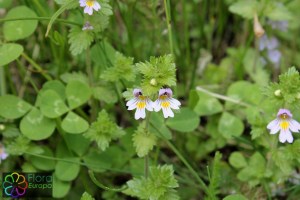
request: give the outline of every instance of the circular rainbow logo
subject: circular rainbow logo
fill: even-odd
[[[11,197],[14,198],[22,197],[26,192],[27,187],[28,189],[28,183],[26,180],[25,176],[18,174],[20,173],[14,172],[10,174],[5,176],[3,184],[4,191],[6,195]]]

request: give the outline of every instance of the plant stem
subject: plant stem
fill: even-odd
[[[120,188],[111,188],[106,186],[101,183],[96,179],[94,174],[92,170],[89,170],[88,173],[90,177],[93,182],[94,183],[99,187],[105,190],[116,192],[120,192],[128,188],[126,187],[128,186],[124,186]]]
[[[173,56],[175,56],[174,52],[173,41],[172,31],[171,20],[170,8],[170,4],[168,0],[164,0],[164,4],[166,17],[168,32],[169,42],[170,50]]]
[[[10,21],[14,21],[29,20],[33,20],[48,21],[52,18],[50,17],[25,17],[21,18],[8,18],[0,19],[0,23],[3,22]],[[67,20],[61,19],[57,19],[54,21],[58,22],[72,25],[82,26],[82,24],[75,22]]]
[[[35,69],[39,72],[40,72],[43,77],[49,81],[53,79],[47,74],[45,72],[42,68],[42,67],[37,64],[34,60],[30,58],[27,54],[23,53],[21,54]]]

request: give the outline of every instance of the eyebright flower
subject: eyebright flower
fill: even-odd
[[[0,164],[1,162],[1,161],[6,159],[8,156],[8,155],[5,150],[4,146],[1,144],[0,145]]]
[[[82,29],[83,31],[86,30],[92,30],[95,28],[90,24],[91,23],[87,21],[84,25]]]
[[[174,113],[173,113],[172,109],[179,109],[179,107],[181,104],[179,101],[173,98],[172,97],[173,92],[172,91],[170,88],[159,89],[159,95],[158,99],[154,102],[154,110],[157,112],[161,110],[162,109],[164,117],[166,118],[170,117],[174,117]]]
[[[97,10],[101,9],[101,7],[99,3],[95,0],[79,0],[80,5],[81,7],[85,7],[84,12],[85,13],[90,14],[88,15],[92,15],[93,13],[93,8],[95,11],[99,11]]]
[[[270,130],[270,134],[276,134],[279,130],[280,132],[279,136],[279,140],[281,143],[285,143],[287,141],[288,143],[292,143],[293,141],[293,137],[291,132],[299,132],[300,128],[300,125],[296,120],[292,119],[292,114],[289,110],[285,109],[280,109],[277,114],[277,118],[269,123],[266,127]]]
[[[152,107],[153,102],[146,96],[143,96],[142,91],[139,89],[134,89],[133,94],[135,97],[127,102],[126,105],[127,107],[128,105],[128,110],[131,110],[136,109],[135,115],[135,119],[137,120],[140,118],[144,119],[146,116],[145,108],[146,109],[149,111],[153,111],[153,105]]]

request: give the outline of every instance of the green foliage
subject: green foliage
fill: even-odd
[[[87,102],[91,95],[91,91],[89,86],[86,84],[82,82],[73,80],[75,81],[69,81],[66,87],[66,95],[69,107],[72,109],[78,107]]]
[[[77,161],[77,163],[81,160],[78,158],[67,158],[66,160],[70,161],[71,162],[76,162],[74,163],[69,163],[65,161],[58,161],[55,166],[55,174],[57,178],[63,181],[71,181],[75,179],[78,175],[80,170],[80,166],[79,164],[75,164]]]
[[[61,126],[63,130],[69,133],[76,134],[82,133],[88,130],[89,126],[88,122],[78,115],[73,112],[69,112],[65,118],[63,120]]]
[[[216,152],[213,162],[213,165],[211,171],[211,175],[209,178],[209,188],[208,186],[209,195],[208,199],[217,199],[217,194],[219,193],[219,189],[221,178],[221,168],[220,164],[222,156],[223,155],[218,152]]]
[[[52,194],[54,198],[62,198],[66,196],[71,188],[71,182],[62,181],[60,180],[55,176],[53,176],[53,192]]]
[[[252,19],[255,13],[258,10],[259,4],[256,0],[239,0],[233,4],[229,7],[229,11],[235,14],[241,15],[243,17],[248,19]]]
[[[195,112],[200,116],[206,116],[213,115],[217,113],[222,112],[223,108],[222,104],[215,98],[207,94],[195,90],[191,90],[190,92],[189,101],[189,105],[193,110]]]
[[[25,114],[31,109],[31,105],[28,103],[19,98],[12,95],[3,95],[5,96],[0,96],[0,116],[1,116],[8,119],[16,119],[21,117]]]
[[[229,160],[229,162],[233,167],[238,168],[242,168],[247,166],[247,162],[241,152],[234,152],[230,155]]]
[[[21,121],[20,125],[20,129],[23,134],[27,137],[32,140],[42,140],[47,138],[51,136],[56,126],[55,121],[44,116],[43,115],[40,110],[36,109],[38,108],[33,108]]]
[[[12,43],[8,43],[0,46],[0,67],[6,65],[11,62],[17,59],[23,52],[24,51],[22,46],[18,44]]]
[[[180,113],[175,113],[177,114],[173,117],[175,118],[171,118],[166,121],[166,125],[170,127],[172,129],[181,132],[189,132],[193,131],[199,126],[200,120],[200,119],[195,112],[188,108],[181,108],[180,111]]]
[[[85,50],[90,46],[94,39],[93,33],[89,31],[84,31],[79,27],[73,27],[70,31],[69,35],[68,36],[69,40],[68,41],[70,45],[70,50],[73,56],[75,56],[81,53]]]
[[[92,141],[95,141],[100,149],[103,151],[105,151],[109,145],[111,141],[119,138],[125,134],[125,131],[121,128],[114,122],[110,119],[106,111],[102,110],[98,115],[97,121],[93,122],[90,127],[84,135]]]
[[[227,112],[224,112],[221,117],[218,126],[218,130],[225,138],[230,139],[230,138],[239,136],[243,133],[244,129],[244,125],[242,121],[237,117]]]
[[[12,155],[23,155],[30,147],[30,140],[27,138],[23,136],[19,136],[12,142],[8,145],[6,149],[9,154]]]
[[[159,90],[160,89],[164,86],[175,86],[176,84],[176,79],[175,75],[176,69],[173,56],[171,55],[164,55],[166,56],[156,57],[150,57],[150,61],[142,62],[136,64],[136,66],[139,71],[143,76],[143,79],[141,85],[142,90],[145,95],[148,96],[156,95]]]
[[[96,199],[92,197],[88,192],[84,192],[82,195],[82,196],[80,200],[94,200]]]
[[[107,69],[104,72],[101,76],[101,78],[107,81],[113,82],[121,80],[132,81],[135,79],[135,72],[133,64],[133,58],[129,57],[128,58],[118,52],[116,52],[114,60],[113,66]]]
[[[299,106],[297,105],[299,101],[300,87],[300,79],[299,72],[294,68],[296,67],[292,67],[285,73],[279,76],[279,83],[272,83],[266,88],[264,92],[269,98],[272,103],[279,107],[280,106],[285,105],[285,107],[289,107],[294,108]],[[275,95],[276,90],[277,91],[281,91],[279,95]]]
[[[157,138],[156,137],[153,133],[149,132],[145,129],[145,124],[140,124],[140,125],[133,135],[132,141],[133,139],[133,144],[136,148],[137,155],[140,157],[143,157],[147,155],[153,148],[156,143]]]
[[[227,196],[222,200],[246,200],[248,199],[244,196],[240,194],[234,194],[232,195]]]
[[[163,165],[165,166],[151,167],[150,168],[150,174],[148,178],[143,177],[139,178],[135,178],[127,182],[128,187],[129,188],[124,191],[122,191],[126,194],[137,197],[141,199],[165,200],[175,200],[179,199],[175,189],[173,188],[177,188],[179,186],[176,179],[174,178],[174,174],[173,167],[169,165]]]
[[[37,26],[37,20],[21,20],[19,21],[8,21],[4,23],[3,30],[4,36],[7,41],[13,41],[26,38],[27,37],[31,35],[35,30]],[[22,18],[26,17],[31,18],[36,18],[37,16],[35,12],[29,8],[25,6],[20,6],[14,8],[9,11],[5,18],[7,19],[16,18]]]
[[[171,132],[166,125],[164,121],[164,120],[163,116],[158,113],[151,113],[150,120],[150,126],[149,128],[150,132],[156,134],[159,138],[163,138],[168,140],[172,139],[172,134]]]

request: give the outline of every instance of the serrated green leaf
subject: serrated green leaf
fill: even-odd
[[[115,90],[105,87],[96,87],[92,88],[94,98],[104,102],[108,104],[113,104],[117,102],[118,100],[117,94],[116,94]]]
[[[71,29],[69,35],[68,33],[68,38],[69,38],[68,42],[70,45],[70,50],[73,56],[75,56],[81,53],[85,50],[90,46],[94,39],[94,38],[93,34],[89,31],[84,31],[80,28],[76,26]]]
[[[179,113],[176,113],[174,117],[175,118],[171,118],[167,119],[166,124],[168,126],[172,129],[177,131],[184,132],[190,132],[194,130],[199,126],[200,120],[200,119],[195,112],[188,108],[181,108]]]
[[[85,132],[89,127],[89,126],[88,122],[81,117],[76,114],[73,112],[69,112],[65,118],[63,120],[61,125],[63,130],[67,132],[68,133],[77,134]]]
[[[222,104],[215,98],[206,94],[205,93],[193,90],[190,93],[189,104],[190,106],[193,110],[196,113],[200,116],[207,116],[212,115],[217,113],[222,112],[223,108]]]
[[[147,155],[153,148],[156,143],[156,136],[153,134],[146,131],[144,127],[144,124],[141,124],[133,136],[132,141],[133,139],[133,143],[136,149],[137,154],[139,157],[143,157]]]
[[[94,200],[96,199],[92,197],[89,193],[85,192],[84,192],[81,197],[80,200]]]
[[[73,80],[69,82],[66,87],[66,93],[68,104],[71,109],[73,109],[80,106],[88,101],[91,95],[91,91],[90,87],[86,84],[82,82]]]
[[[14,21],[8,21],[4,23],[3,27],[3,31],[5,39],[9,41],[13,41],[26,38],[27,37],[31,35],[35,30],[37,26],[37,20],[19,20]],[[5,19],[20,18],[30,17],[31,18],[36,18],[37,16],[35,12],[29,8],[25,6],[21,6],[13,8],[9,11],[5,18]]]
[[[20,129],[23,134],[27,137],[32,140],[42,140],[47,138],[51,136],[54,131],[56,126],[55,121],[44,116],[43,115],[37,108],[33,108],[21,121],[20,125]]]
[[[66,106],[64,102],[56,92],[52,90],[48,90],[46,91],[41,93],[40,96],[40,108],[42,113],[47,117],[52,118],[56,118],[64,114],[64,113],[68,112],[69,108]]]
[[[115,139],[119,138],[125,134],[125,131],[119,127],[116,123],[111,120],[105,110],[102,110],[98,115],[97,121],[96,121],[92,123],[90,129],[83,135],[92,141],[95,141],[100,149],[103,151],[108,147],[110,142]]]
[[[64,181],[71,181],[75,179],[78,175],[80,170],[80,166],[81,165],[77,164],[63,161],[59,161],[56,163],[55,170],[55,175],[59,180]],[[79,163],[80,159],[78,158],[63,158],[66,160]]]
[[[242,121],[237,117],[227,112],[224,112],[221,117],[219,121],[218,128],[218,130],[225,138],[230,139],[233,137],[239,136],[243,133],[244,129],[244,125]]]
[[[12,95],[3,95],[5,96],[0,96],[0,116],[1,116],[8,119],[16,119],[21,117],[25,114],[30,110],[32,106],[28,103],[17,97]]]
[[[132,81],[135,79],[135,72],[133,64],[133,58],[129,57],[125,57],[125,56],[118,52],[117,51],[114,61],[113,66],[104,71],[104,73],[100,77],[107,81],[113,82],[121,80]]]
[[[229,160],[229,162],[233,167],[238,168],[242,168],[247,166],[247,162],[244,157],[240,152],[234,152],[230,155]]]
[[[17,59],[23,52],[23,46],[22,46],[18,44],[12,43],[9,43],[1,45],[0,50],[0,67],[5,65]]]
[[[30,140],[22,135],[18,137],[15,140],[7,146],[6,150],[8,154],[13,155],[18,155],[18,156],[22,155],[29,149],[30,145]]]

